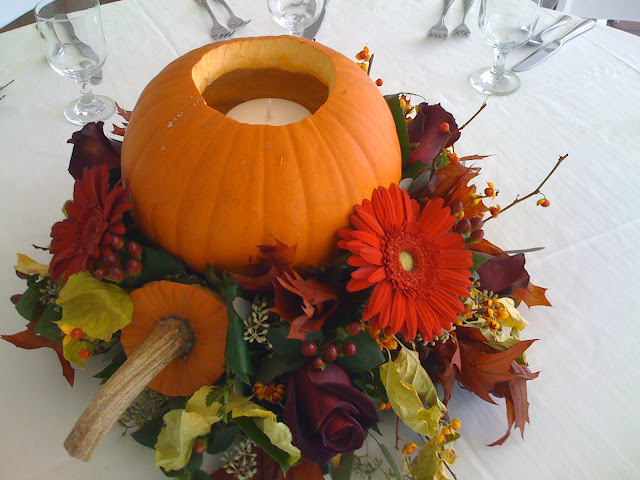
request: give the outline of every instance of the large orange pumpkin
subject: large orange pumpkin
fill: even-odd
[[[122,150],[122,173],[132,192],[135,217],[144,234],[200,272],[208,265],[239,272],[258,251],[257,245],[273,244],[275,239],[297,247],[296,266],[324,265],[336,251],[336,230],[347,226],[352,206],[369,197],[375,187],[399,181],[401,172],[400,148],[391,114],[377,87],[355,62],[320,44],[295,37],[263,37],[238,39],[209,45],[188,53],[167,66],[143,91],[128,125]],[[250,125],[228,118],[225,113],[240,102],[262,97],[280,97],[306,105],[313,115],[301,121],[283,126]]]

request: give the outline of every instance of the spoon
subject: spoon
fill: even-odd
[[[558,19],[555,23],[539,32],[539,33],[533,36],[526,44],[530,45],[538,46],[543,44],[542,35],[554,29],[564,25],[568,23],[572,20],[572,17],[568,15],[564,15]]]

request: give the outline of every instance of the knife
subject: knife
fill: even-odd
[[[556,52],[565,42],[582,34],[594,27],[597,22],[592,19],[584,20],[563,36],[541,47],[515,66],[510,69],[515,72],[521,72],[529,69],[537,65]]]
[[[306,28],[303,32],[303,37],[310,40],[314,40],[325,16],[326,8],[330,0],[326,0],[324,4],[321,12],[319,16],[315,22],[310,26]]]

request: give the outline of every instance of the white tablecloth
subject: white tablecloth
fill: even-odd
[[[637,159],[640,148],[640,38],[599,25],[536,68],[521,74],[522,90],[508,97],[490,98],[488,107],[463,133],[456,150],[464,154],[488,154],[480,182],[493,181],[499,189],[502,206],[538,185],[562,153],[571,155],[543,189],[553,205],[546,210],[526,202],[485,227],[488,238],[506,249],[546,246],[544,251],[528,255],[527,266],[534,283],[549,288],[548,297],[555,308],[522,309],[531,326],[525,332],[526,338],[541,338],[527,352],[532,370],[541,372],[539,378],[529,383],[530,421],[523,441],[517,431],[502,447],[485,446],[502,435],[506,426],[504,406],[492,406],[457,387],[450,408],[464,425],[457,449],[461,457],[454,469],[459,479],[640,479],[639,418],[640,375],[637,368],[640,332],[637,270],[640,211],[634,204],[640,182]],[[34,25],[0,35],[0,85],[15,77],[0,105],[0,190],[4,205],[0,213],[0,251],[1,333],[8,334],[23,330],[24,324],[7,298],[25,287],[12,273],[16,252],[26,252],[44,261],[48,260],[30,244],[48,245],[50,226],[61,217],[60,207],[72,195],[72,179],[66,171],[72,147],[65,142],[77,128],[65,121],[62,107],[79,94],[76,84],[55,74],[46,62]],[[75,388],[67,386],[54,353],[47,349],[25,351],[0,341],[0,477],[10,479],[164,479],[154,466],[153,452],[120,435],[118,427],[110,432],[89,465],[68,457],[61,443],[98,387],[91,374],[101,368],[100,364],[77,374]],[[477,110],[484,98],[468,85],[468,73],[492,62],[492,50],[483,42],[473,20],[471,38],[432,39],[425,34],[438,17],[440,0],[332,0],[317,40],[351,57],[367,44],[375,54],[373,77],[384,79],[383,93],[403,91],[423,94],[430,103],[440,102],[462,123]],[[209,42],[209,18],[193,0],[125,0],[103,7],[103,19],[110,50],[102,84],[94,90],[111,96],[130,110],[144,86],[164,66],[183,53]],[[234,2],[237,14],[253,20],[235,35],[252,36],[283,33],[270,18],[264,1]],[[461,16],[458,3],[446,21],[453,28]],[[509,66],[533,50],[525,48],[510,55]],[[543,12],[540,25],[550,24],[555,13]],[[470,15],[477,18],[477,4]]]

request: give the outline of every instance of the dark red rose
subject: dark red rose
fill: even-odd
[[[292,432],[294,445],[300,448],[303,458],[316,463],[325,463],[338,454],[349,452],[361,447],[365,439],[367,429],[379,422],[377,410],[371,399],[353,387],[346,372],[334,364],[328,364],[324,371],[319,370],[308,364],[296,372],[290,379],[287,391],[288,397],[284,413],[284,420]]]
[[[103,132],[104,122],[96,123],[92,122],[85,125],[82,130],[74,133],[67,143],[72,143],[74,146],[69,166],[69,173],[77,180],[82,178],[84,170],[86,169],[105,164],[110,168],[120,166],[120,156],[121,142],[108,139]]]
[[[453,116],[439,105],[429,105],[426,103],[421,103],[418,108],[418,112],[413,120],[409,123],[408,128],[409,139],[410,143],[420,143],[411,153],[408,162],[411,165],[419,161],[430,165],[442,149],[450,146],[459,139],[460,133],[456,131],[458,127]],[[449,124],[449,132],[442,132],[441,125],[445,122]],[[457,132],[450,136],[450,132]]]
[[[482,289],[493,292],[500,295],[510,295],[513,291],[514,287],[526,288],[529,282],[529,275],[525,268],[525,255],[521,253],[511,256],[493,256],[478,267],[477,272],[479,276],[480,285]]]

